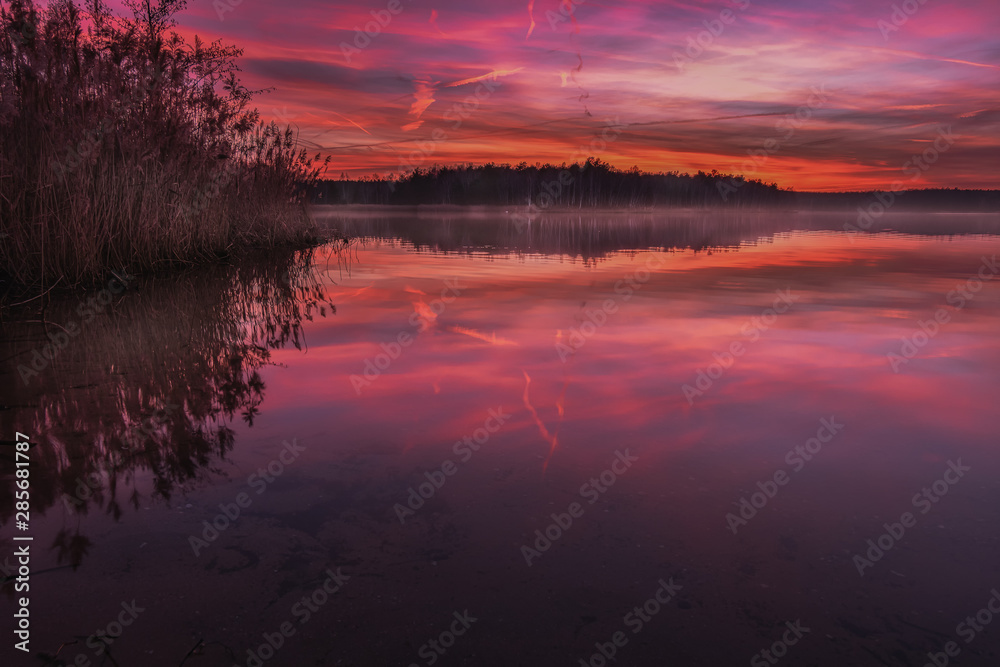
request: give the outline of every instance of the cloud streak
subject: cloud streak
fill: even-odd
[[[755,175],[800,190],[865,189],[890,185],[898,169],[934,126],[953,123],[963,139],[916,185],[952,187],[1000,187],[994,164],[1000,151],[1000,123],[995,92],[1000,86],[1000,15],[993,0],[971,0],[960,7],[927,3],[885,41],[877,26],[887,8],[855,0],[838,3],[790,0],[767,2],[706,2],[636,0],[621,4],[538,0],[507,4],[445,0],[428,7],[402,0],[402,9],[367,47],[345,62],[338,46],[386,6],[385,0],[356,3],[288,0],[277,13],[271,6],[242,3],[221,22],[207,2],[179,15],[179,31],[234,43],[245,49],[244,75],[250,87],[275,89],[257,103],[266,119],[270,108],[285,109],[307,143],[325,147],[334,157],[333,172],[357,175],[400,171],[400,146],[426,139],[436,127],[448,127],[447,110],[467,100],[481,81],[503,78],[503,84],[476,104],[473,112],[434,149],[434,163],[564,161],[593,138],[605,120],[615,118],[628,129],[597,156],[625,169],[633,165],[653,171],[728,170],[775,132],[775,124],[805,103],[813,86],[826,85],[831,97]],[[700,38],[705,45],[699,56],[679,71],[672,56]],[[728,8],[736,19],[708,41],[701,33]]]

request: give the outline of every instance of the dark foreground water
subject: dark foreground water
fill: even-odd
[[[615,215],[554,216],[520,229],[501,213],[323,213],[320,219],[353,238],[309,253],[274,254],[165,279],[127,279],[97,291],[62,297],[44,312],[17,311],[2,325],[1,439],[30,436],[30,517],[15,517],[16,447],[0,446],[1,567],[0,628],[2,665],[567,665],[997,665],[1000,652],[1000,454],[997,425],[1000,372],[1000,217],[889,215],[867,234],[844,233],[853,216]],[[19,598],[30,597],[30,653],[13,649]],[[15,549],[30,548],[30,577],[18,583]]]

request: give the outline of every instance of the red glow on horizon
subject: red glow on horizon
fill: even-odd
[[[551,0],[485,6],[440,2],[430,9],[402,2],[399,13],[389,14],[384,1],[361,4],[286,3],[280,15],[243,3],[221,17],[209,6],[192,7],[179,16],[181,34],[234,43],[244,49],[243,74],[250,88],[275,88],[256,102],[264,118],[293,123],[306,146],[333,157],[330,175],[383,176],[436,165],[535,162],[561,164],[578,155],[597,157],[623,170],[738,173],[797,190],[871,190],[903,181],[907,187],[999,187],[995,166],[1000,149],[1000,110],[995,93],[1000,77],[995,35],[1000,31],[1000,14],[991,0],[976,0],[959,8],[924,4],[904,25],[884,36],[877,26],[892,15],[887,8],[854,1],[834,8],[819,2],[781,6],[736,3],[704,4],[640,1],[621,6]],[[907,162],[926,149],[938,128],[949,126],[960,138],[927,171],[905,174]],[[789,125],[818,85],[830,94],[788,133]],[[735,18],[699,47],[697,38],[728,7]],[[625,128],[612,142],[595,141],[610,121]]]

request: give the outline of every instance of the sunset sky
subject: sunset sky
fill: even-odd
[[[305,143],[333,156],[332,174],[367,175],[464,162],[562,162],[594,155],[619,167],[652,170],[740,172],[801,190],[870,189],[901,180],[909,187],[1000,187],[1000,7],[995,0],[952,2],[907,0],[895,15],[890,1],[721,0],[717,2],[627,0],[459,2],[455,0],[368,0],[359,2],[196,0],[178,17],[182,33],[235,44],[245,49],[241,64],[247,86],[275,89],[257,99],[262,115],[298,126]],[[956,139],[928,169],[903,171],[908,160],[932,146],[941,126],[950,126]],[[385,26],[366,45],[353,28],[375,28],[373,12],[381,12]],[[748,150],[762,149],[770,138],[770,154],[744,164]],[[788,116],[809,103],[801,110],[802,121],[791,125]],[[614,125],[602,141],[595,141],[606,125]],[[468,99],[466,117],[456,113]]]

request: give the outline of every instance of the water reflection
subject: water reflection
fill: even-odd
[[[234,446],[233,418],[252,426],[266,395],[260,369],[270,364],[272,349],[305,347],[304,322],[336,313],[314,273],[315,251],[285,252],[246,258],[229,265],[194,269],[179,278],[142,280],[105,305],[91,292],[54,302],[41,315],[26,309],[8,314],[0,332],[6,391],[0,422],[5,434],[17,429],[32,435],[31,511],[41,515],[54,506],[71,516],[100,511],[118,521],[129,507],[136,511],[145,497],[164,500],[223,460]],[[92,545],[77,516],[56,531],[52,545],[60,562],[78,567]],[[0,485],[0,522],[7,525],[14,515],[14,485]],[[31,362],[34,352],[47,346],[52,357],[39,371]],[[2,460],[13,467],[13,448],[4,448]],[[65,342],[60,350],[52,346],[61,336]]]
[[[116,643],[116,660],[142,665],[148,651],[180,657],[197,638],[222,648],[201,664],[248,664],[247,652],[293,616],[291,610],[340,566],[352,578],[282,648],[274,664],[420,664],[417,651],[457,609],[482,619],[445,657],[453,664],[550,664],[577,664],[622,627],[622,616],[656,592],[660,577],[684,585],[678,596],[620,654],[620,664],[745,664],[784,622],[801,618],[812,631],[788,664],[918,664],[995,585],[999,496],[994,409],[999,358],[1000,281],[990,280],[959,310],[946,296],[1000,249],[996,216],[895,219],[893,233],[845,236],[841,218],[732,218],[604,216],[547,217],[518,237],[506,219],[488,214],[361,215],[338,212],[326,221],[364,242],[138,285],[80,336],[3,416],[5,426],[36,428],[45,517],[37,520],[57,555],[39,568],[83,561],[79,573],[64,569],[39,576],[37,594],[50,619],[41,631],[53,650],[75,633],[92,631],[90,602],[67,608],[66,592],[93,582],[109,614],[122,599],[155,600],[159,624]],[[974,468],[883,561],[859,578],[851,558],[956,458]],[[250,486],[249,479],[293,437],[306,448],[216,541],[194,554],[188,539]],[[550,549],[527,565],[521,550],[625,450],[637,459]],[[952,320],[897,374],[886,357],[940,308],[950,308]],[[734,536],[725,517],[781,467],[794,477]],[[786,454],[831,418],[846,427],[803,469],[786,464]],[[24,354],[40,337],[36,323],[9,327],[6,377],[20,382],[9,354]],[[88,502],[71,514],[60,499],[94,471],[101,477]],[[420,504],[410,491],[437,478],[447,459],[460,469]],[[968,655],[991,660],[998,644],[984,635]],[[45,316],[63,324],[74,317],[75,302]],[[130,502],[135,490],[170,502]]]
[[[381,208],[374,212],[363,207],[317,207],[318,221],[353,237],[384,239],[398,239],[419,250],[499,255],[511,253],[577,257],[587,260],[603,257],[611,252],[655,248],[672,248],[710,251],[771,242],[775,236],[796,231],[823,232],[843,234],[846,229],[858,229],[854,214],[839,212],[810,212],[751,210],[617,212],[611,211],[556,211],[543,213],[529,224],[519,223],[511,212],[487,208],[475,211],[460,207]],[[863,228],[871,232],[894,232],[913,235],[949,237],[959,235],[994,234],[1000,231],[1000,214],[922,214],[909,212],[884,214],[878,221]]]

